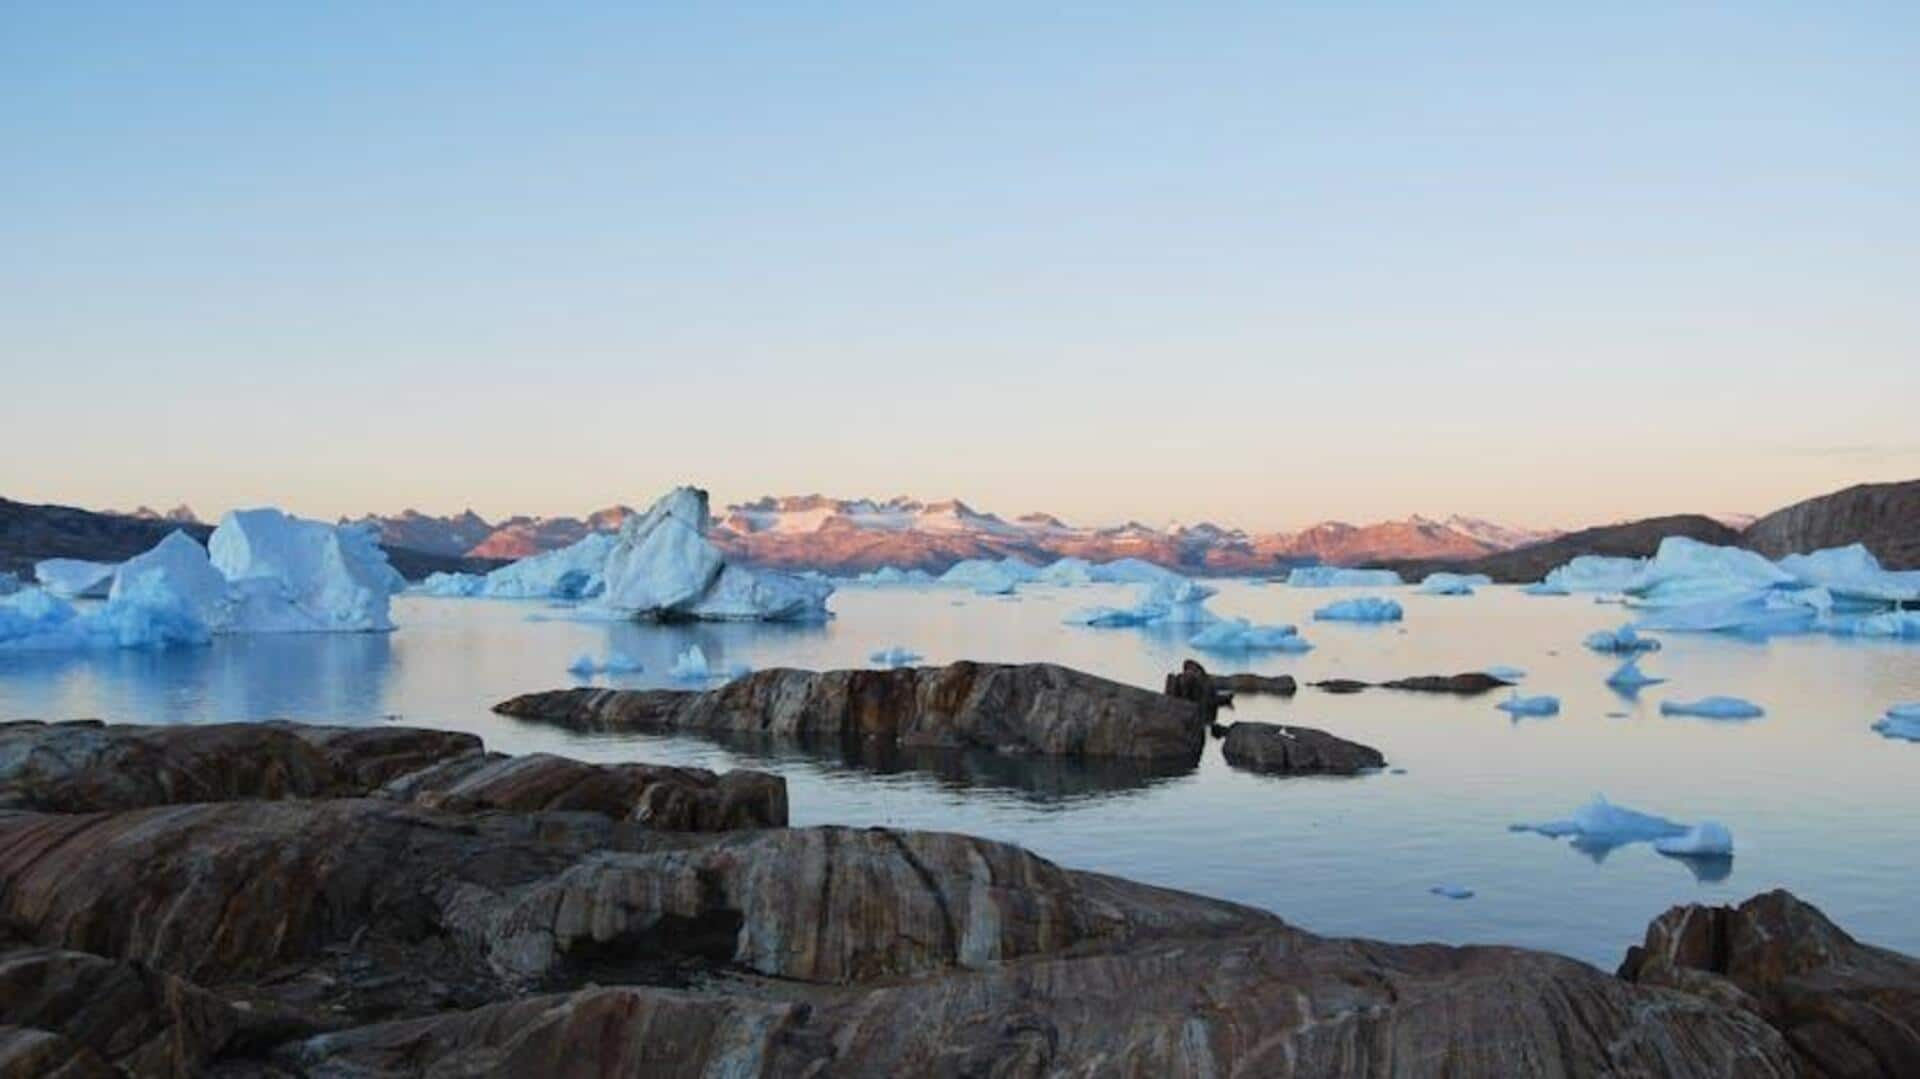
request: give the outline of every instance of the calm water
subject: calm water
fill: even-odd
[[[1502,588],[1463,598],[1399,594],[1407,621],[1386,628],[1310,623],[1310,609],[1347,593],[1226,582],[1211,607],[1224,614],[1300,623],[1315,652],[1210,667],[1373,679],[1513,664],[1528,671],[1524,691],[1561,696],[1559,717],[1512,721],[1487,698],[1461,700],[1379,692],[1337,697],[1306,689],[1290,701],[1242,697],[1236,716],[1317,725],[1380,748],[1402,773],[1347,779],[1277,779],[1226,768],[1214,743],[1193,770],[1033,765],[986,756],[918,755],[871,760],[722,745],[690,737],[583,738],[491,715],[489,704],[515,693],[570,684],[569,661],[615,648],[647,666],[613,685],[659,685],[674,654],[697,641],[716,665],[857,667],[879,648],[904,644],[934,663],[957,659],[1050,660],[1153,688],[1188,654],[1182,635],[1062,626],[1061,615],[1077,605],[1130,602],[1129,588],[1033,589],[1011,600],[938,590],[844,588],[832,600],[839,617],[825,627],[659,627],[581,622],[543,604],[400,598],[393,635],[230,639],[200,650],[65,657],[0,655],[0,716],[184,723],[277,717],[346,723],[400,722],[476,732],[497,750],[777,770],[788,778],[795,823],[878,824],[963,831],[1018,842],[1060,862],[1256,904],[1317,932],[1407,940],[1506,943],[1550,949],[1610,967],[1653,915],[1676,902],[1733,900],[1780,885],[1814,901],[1862,939],[1920,954],[1920,921],[1911,910],[1920,849],[1920,745],[1885,741],[1867,727],[1891,702],[1920,699],[1920,649],[1908,644],[1794,637],[1763,644],[1675,634],[1642,667],[1672,680],[1626,699],[1602,684],[1615,662],[1579,645],[1586,632],[1623,622],[1623,610],[1581,597],[1529,597]],[[1597,791],[1626,806],[1684,821],[1713,816],[1732,827],[1738,852],[1729,869],[1702,872],[1640,844],[1595,859],[1561,842],[1507,831],[1510,823],[1566,816]],[[1762,720],[1734,724],[1659,716],[1666,694],[1746,696],[1768,709]],[[1429,895],[1442,882],[1476,890],[1465,902]]]

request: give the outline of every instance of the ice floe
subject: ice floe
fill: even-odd
[[[1421,582],[1418,589],[1421,594],[1455,596],[1472,595],[1477,587],[1492,586],[1491,578],[1483,574],[1462,574],[1442,572],[1428,574]]]
[[[1629,694],[1647,686],[1665,682],[1666,679],[1649,675],[1640,670],[1637,657],[1628,659],[1607,677],[1606,684],[1613,688]]]
[[[1713,719],[1738,720],[1757,718],[1764,715],[1764,709],[1749,701],[1737,697],[1716,695],[1689,701],[1685,700],[1666,700],[1661,703],[1660,710],[1663,715],[1696,717]]]
[[[1473,898],[1476,893],[1472,890],[1459,885],[1447,884],[1441,884],[1430,887],[1429,892],[1434,895],[1454,900],[1463,900]]]
[[[597,661],[589,654],[581,654],[566,668],[569,672],[582,677],[589,677],[599,674],[631,674],[643,672],[644,667],[640,662],[617,651],[609,651],[604,658]]]
[[[1396,600],[1369,596],[1343,599],[1316,609],[1313,613],[1315,620],[1373,623],[1400,621],[1403,617],[1403,609]]]
[[[1884,717],[1872,725],[1873,730],[1888,738],[1920,742],[1920,701],[1890,706]]]
[[[1652,843],[1659,853],[1684,857],[1730,857],[1733,853],[1733,840],[1730,830],[1719,821],[1703,820],[1678,835],[1655,838]]]
[[[1299,653],[1311,650],[1313,645],[1299,635],[1295,626],[1290,624],[1256,625],[1242,618],[1217,621],[1189,639],[1189,646],[1199,650],[1221,653],[1237,653],[1259,651],[1273,651]]]
[[[869,657],[870,662],[884,667],[902,667],[912,665],[925,658],[920,654],[902,646],[894,646],[873,652]]]
[[[1390,570],[1368,569],[1354,569],[1332,566],[1303,566],[1291,569],[1286,582],[1291,587],[1387,587],[1398,586],[1404,583],[1398,573]]]
[[[1570,817],[1538,823],[1510,825],[1510,831],[1532,832],[1553,838],[1572,837],[1574,844],[1589,849],[1608,849],[1626,844],[1678,837],[1687,833],[1687,826],[1667,819],[1615,805],[1599,793]]]
[[[36,563],[34,573],[39,585],[54,595],[69,598],[105,598],[119,564],[78,559],[52,558]],[[10,590],[0,586],[0,594]]]
[[[1497,703],[1496,707],[1515,717],[1541,717],[1557,715],[1560,710],[1560,702],[1558,698],[1550,695],[1522,696],[1516,691],[1507,698]]]
[[[1482,668],[1482,673],[1505,682],[1517,682],[1525,678],[1526,671],[1515,666],[1499,665],[1495,665]]]

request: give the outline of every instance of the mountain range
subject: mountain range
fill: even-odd
[[[1135,521],[1108,527],[1074,526],[1051,514],[1032,513],[1008,519],[955,500],[924,502],[903,496],[881,501],[807,495],[764,498],[727,507],[716,516],[711,538],[725,552],[749,564],[850,574],[890,566],[939,572],[963,559],[1017,556],[1040,562],[1070,555],[1099,561],[1132,557],[1191,571],[1222,574],[1261,573],[1309,562],[1346,564],[1388,559],[1471,559],[1537,542],[1555,535],[1464,516],[1435,520],[1417,516],[1361,525],[1329,520],[1298,531],[1256,533],[1209,523],[1155,527]],[[513,517],[493,525],[469,510],[453,517],[436,517],[409,510],[393,516],[363,516],[387,544],[451,556],[512,559],[568,545],[595,531],[615,531],[634,509],[620,504],[580,517]]]

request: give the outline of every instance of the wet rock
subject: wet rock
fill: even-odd
[[[942,667],[848,670],[819,672],[779,669],[756,672],[707,692],[627,691],[584,688],[529,694],[495,705],[500,714],[587,731],[675,731],[746,732],[775,735],[862,737],[893,741],[900,745],[952,748],[982,747],[1008,753],[1083,757],[1194,758],[1205,742],[1206,721],[1198,704],[1050,664],[1007,665],[961,662]]]
[[[512,757],[496,755],[464,757],[394,781],[376,793],[453,811],[587,811],[643,822],[656,829],[676,831],[713,831],[784,826],[789,821],[785,779],[764,772],[734,771],[718,775],[708,770],[632,763],[595,765],[547,754]]]
[[[1318,774],[1351,775],[1384,766],[1386,760],[1379,751],[1316,729],[1254,722],[1239,722],[1229,728],[1222,750],[1229,764],[1248,770],[1279,774]]]
[[[1483,672],[1467,672],[1448,676],[1433,675],[1419,676],[1397,679],[1382,683],[1382,687],[1407,691],[1467,695],[1482,694],[1498,688],[1503,688],[1514,684]]]
[[[1779,890],[1754,897],[1737,907],[1690,905],[1673,908],[1650,924],[1644,943],[1629,949],[1619,975],[1630,982],[1668,987],[1759,1016],[1782,1034],[1810,1075],[1855,1077],[1920,1075],[1920,961],[1855,941],[1813,906]]]
[[[11,1035],[0,1035],[0,1075],[131,1074],[144,1076],[194,1076],[232,1038],[239,1025],[237,1014],[218,998],[175,977],[143,967],[70,950],[20,946],[0,953],[0,1017],[14,1028]]]
[[[1329,679],[1315,682],[1310,684],[1326,692],[1336,694],[1351,694],[1360,692],[1370,687],[1371,683],[1349,679]]]
[[[1192,660],[1186,660],[1181,671],[1167,674],[1164,685],[1164,693],[1168,696],[1192,702],[1200,708],[1203,719],[1212,729],[1220,708],[1231,707],[1233,696],[1231,692],[1217,685],[1203,666]]]

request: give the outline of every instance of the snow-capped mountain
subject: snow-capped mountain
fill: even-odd
[[[1016,555],[1039,563],[1070,555],[1100,561],[1131,557],[1193,572],[1236,574],[1268,573],[1304,561],[1347,563],[1396,558],[1471,558],[1533,542],[1550,535],[1456,515],[1441,522],[1421,517],[1359,525],[1329,520],[1295,532],[1253,533],[1211,522],[1159,527],[1135,521],[1104,527],[1075,526],[1052,514],[1036,512],[1008,518],[953,500],[926,502],[903,496],[880,500],[808,496],[764,497],[718,511],[710,539],[730,556],[748,564],[852,574],[887,566],[938,572],[963,559]],[[618,505],[583,517],[515,517],[493,524],[470,512],[444,519],[409,511],[390,517],[367,516],[385,542],[434,552],[492,558],[519,558],[572,544],[592,532],[615,532],[633,509]]]

